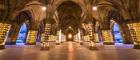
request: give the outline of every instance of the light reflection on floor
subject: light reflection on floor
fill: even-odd
[[[133,49],[133,46],[135,45],[131,44],[127,44],[119,43],[115,43],[115,45],[112,45],[117,49]]]
[[[123,43],[115,43],[115,45],[123,45]]]
[[[74,50],[72,42],[68,42],[68,60],[74,60],[72,59],[73,57],[73,50]]]
[[[16,43],[17,46],[24,46],[24,43]]]
[[[98,50],[89,50],[89,45],[88,43],[84,43],[84,45],[80,45],[79,43],[73,42],[65,42],[59,45],[52,44],[56,46],[55,47],[51,47],[49,51],[40,51],[40,47],[38,47],[34,45],[28,45],[20,46],[18,45],[22,45],[24,44],[14,45],[7,45],[7,48],[3,50],[0,50],[0,60],[140,60],[139,58],[140,54],[140,51],[132,48],[133,45],[124,44],[110,45],[105,45],[97,44]],[[85,46],[86,45],[88,46]]]

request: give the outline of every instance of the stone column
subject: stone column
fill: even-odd
[[[112,41],[111,31],[109,29],[107,30],[102,30],[103,39],[103,43],[107,45],[113,45],[114,43],[113,39]]]
[[[96,42],[95,37],[95,32],[92,31],[92,32],[89,37],[90,39],[90,43],[91,41],[90,45],[91,43],[90,48],[92,50],[97,50]]]
[[[131,36],[134,42],[134,48],[136,49],[140,49],[140,22],[136,22],[132,23],[129,23],[127,24],[129,28]]]
[[[99,42],[99,37],[98,33],[94,33],[94,36],[95,42]]]
[[[41,37],[42,39],[41,46],[41,50],[49,50],[50,49],[48,40],[50,33],[51,24],[47,23],[46,23],[44,28],[44,32],[43,32]]]
[[[20,29],[20,25],[16,24],[12,24],[12,25],[9,32],[7,42],[6,40],[6,44],[11,45],[12,44],[16,44],[16,42]]]
[[[133,40],[132,40],[129,28],[127,25],[128,24],[123,23],[119,23],[120,31],[123,41],[124,44],[133,44]]]
[[[3,48],[4,48],[5,42],[7,39],[7,38],[9,31],[11,25],[6,23],[0,23],[0,49]]]
[[[29,30],[27,35],[26,44],[32,45],[36,44],[37,35],[38,31],[36,30]]]
[[[32,20],[32,24],[31,22],[30,25],[28,27],[28,31],[26,40],[25,44],[28,45],[35,45],[36,44],[38,35],[39,27],[41,21],[39,20]]]
[[[89,23],[88,26],[88,33],[90,41],[90,45],[89,49],[93,50],[97,50],[96,42],[94,36],[95,32],[95,28],[94,28],[92,23]]]
[[[115,34],[113,30],[114,29],[111,30],[112,39],[115,43],[116,40],[115,39]]]
[[[6,44],[11,45],[12,44],[13,45],[13,44],[16,44],[16,42],[21,28],[21,25],[22,23],[19,22],[20,23],[10,22],[11,23],[11,27],[8,35],[8,39],[6,40]],[[24,43],[26,39],[24,40]],[[26,34],[26,35],[28,35]],[[26,37],[25,37],[26,38]]]

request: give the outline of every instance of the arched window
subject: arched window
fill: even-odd
[[[116,43],[122,43],[123,42],[122,37],[120,33],[118,24],[116,23],[114,23],[113,29],[115,40]]]
[[[19,43],[24,43],[26,38],[26,36],[27,28],[25,23],[23,23],[20,29],[17,39],[16,44]]]

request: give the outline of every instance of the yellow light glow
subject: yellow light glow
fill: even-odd
[[[69,38],[71,39],[72,38],[72,34],[69,34],[68,37]]]
[[[46,7],[43,6],[42,9],[44,12],[46,9]]]
[[[97,10],[97,6],[93,6],[92,8],[95,12]]]

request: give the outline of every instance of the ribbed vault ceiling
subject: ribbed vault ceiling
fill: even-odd
[[[79,26],[80,28],[80,19],[82,11],[81,7],[77,4],[71,1],[65,1],[67,2],[63,2],[60,6],[59,5],[57,9],[58,11],[58,15],[60,20],[59,24],[60,22],[60,26],[63,32],[66,33],[66,30],[70,29],[67,27],[71,26],[74,31],[77,31],[78,29]]]

